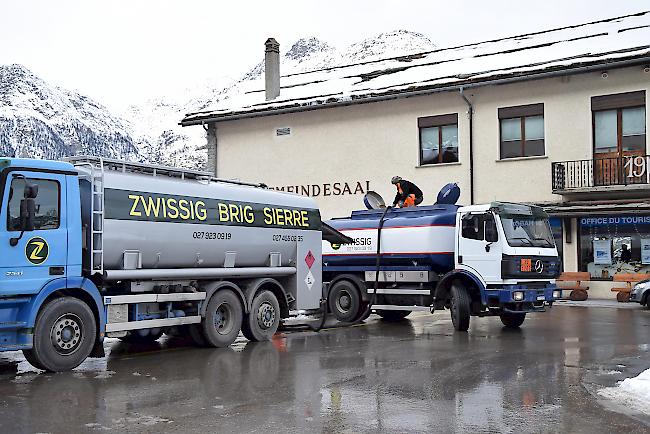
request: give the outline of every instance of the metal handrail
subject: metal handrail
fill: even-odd
[[[577,189],[613,186],[622,186],[642,184],[650,184],[650,155],[639,155],[635,156],[628,156],[605,158],[599,158],[557,162],[553,162],[551,168],[552,174],[552,188],[553,192]]]
[[[158,165],[126,161],[114,159],[91,156],[74,156],[63,159],[75,165],[81,163],[88,163],[96,165],[100,167],[124,172],[135,173],[149,174],[153,176],[163,175],[185,179],[191,179],[200,180],[261,188],[269,188],[264,183],[252,183],[227,179],[217,178],[210,172]]]

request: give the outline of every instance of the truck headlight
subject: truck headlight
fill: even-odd
[[[561,298],[561,291],[559,290],[554,290],[553,293],[553,297],[554,299],[558,299]]]
[[[513,300],[516,301],[523,301],[524,299],[524,292],[520,291],[515,291],[513,294]]]

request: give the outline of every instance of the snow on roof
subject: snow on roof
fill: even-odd
[[[544,73],[554,71],[578,72],[585,67],[604,65],[613,67],[629,60],[650,61],[650,11],[640,13],[522,35],[390,58],[282,75],[280,96],[272,101],[265,101],[264,77],[243,83],[230,95],[208,110],[187,114],[181,123],[185,126],[234,118],[270,115],[282,112],[307,110],[343,104],[366,102],[379,98],[394,98],[420,92],[434,92],[489,84],[501,79],[532,79]]]

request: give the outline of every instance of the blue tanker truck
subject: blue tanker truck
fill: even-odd
[[[79,158],[64,162],[0,158],[0,351],[22,350],[27,360],[35,367],[55,372],[72,369],[89,356],[102,357],[104,336],[133,341],[153,341],[164,333],[186,335],[200,346],[222,347],[230,345],[241,331],[251,341],[267,340],[276,332],[281,320],[299,311],[318,311],[321,305],[321,236],[335,243],[347,240],[322,224],[317,204],[310,198],[270,190],[264,186],[215,179],[208,173],[94,158]]]
[[[522,204],[499,202],[481,205],[463,206],[454,205],[461,193],[455,184],[449,184],[438,194],[438,202],[434,205],[394,209],[384,207],[383,201],[375,192],[366,197],[367,210],[353,211],[350,217],[334,219],[327,223],[354,241],[348,245],[323,241],[323,279],[327,283],[326,296],[330,312],[340,321],[355,321],[373,311],[388,321],[400,320],[413,311],[431,311],[447,308],[451,310],[451,318],[456,331],[468,330],[471,316],[499,316],[505,327],[519,327],[524,321],[527,313],[543,311],[562,295],[554,282],[560,271],[560,261],[546,213],[539,207]]]

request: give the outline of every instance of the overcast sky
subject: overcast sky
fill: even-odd
[[[453,1],[327,0],[226,1],[222,0],[0,0],[0,64],[21,63],[43,78],[56,84],[79,91],[113,108],[135,103],[147,98],[173,94],[186,87],[192,87],[209,78],[238,77],[262,58],[264,40],[272,35],[280,42],[283,52],[299,37],[315,36],[338,48],[385,31],[404,29],[423,33],[439,46],[473,42],[606,18],[650,9],[650,0],[604,0],[480,1],[458,0]]]

